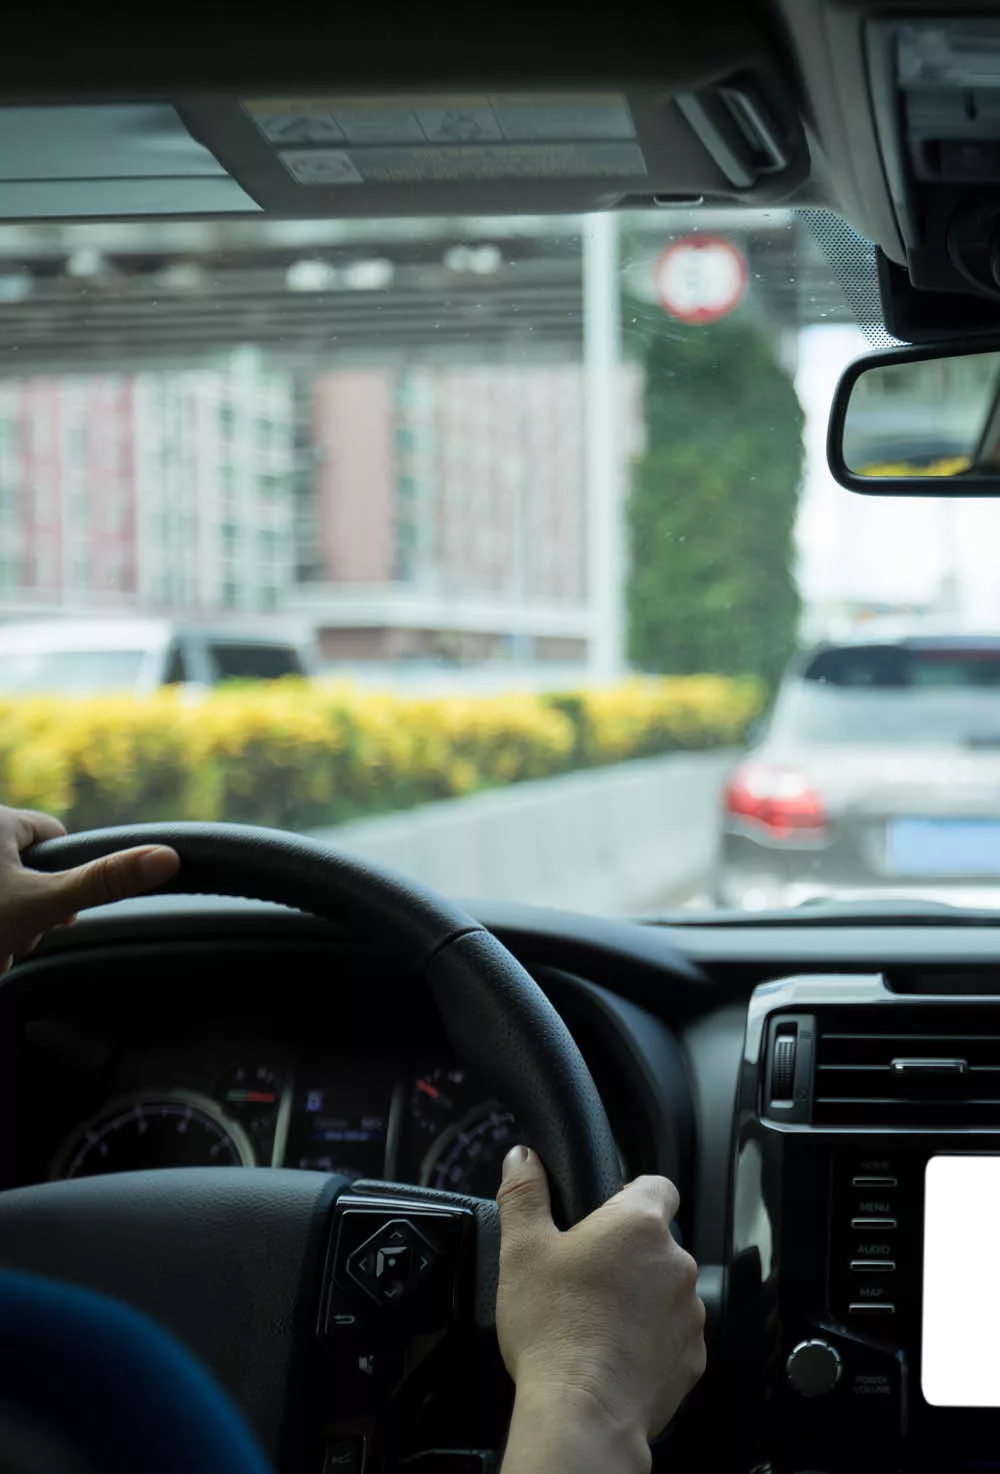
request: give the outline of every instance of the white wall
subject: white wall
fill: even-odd
[[[443,893],[469,900],[517,900],[605,914],[635,913],[679,904],[708,887],[717,839],[719,796],[724,774],[734,759],[731,752],[669,755],[565,775],[314,832],[320,838],[411,875]]]

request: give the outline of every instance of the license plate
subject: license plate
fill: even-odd
[[[898,875],[923,876],[1000,876],[1000,820],[906,819],[893,820],[888,824],[887,855],[889,868]]]

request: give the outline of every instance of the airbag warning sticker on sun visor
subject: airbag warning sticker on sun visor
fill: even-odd
[[[389,98],[294,98],[245,101],[243,107],[262,135],[277,148],[298,145],[391,145],[615,141],[633,141],[636,135],[626,98],[617,93],[422,96]]]
[[[483,181],[493,179],[604,178],[640,178],[646,175],[645,161],[637,143],[581,143],[474,146],[469,145],[360,148],[350,150],[313,148],[279,152],[281,161],[300,185],[320,186],[368,183]]]
[[[417,96],[393,98],[327,97],[244,101],[245,111],[297,183],[307,186],[566,178],[638,179],[647,173],[625,96],[616,93]]]

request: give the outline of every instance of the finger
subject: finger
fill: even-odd
[[[6,848],[20,852],[37,842],[65,835],[66,829],[59,820],[50,815],[35,810],[0,808],[0,834]]]
[[[546,1172],[537,1153],[524,1146],[516,1146],[508,1152],[503,1162],[502,1181],[497,1197],[500,1213],[502,1243],[509,1244],[540,1233],[556,1231],[552,1218],[549,1188]]]
[[[78,911],[140,895],[168,882],[176,875],[180,867],[180,858],[173,849],[163,846],[146,846],[115,852],[61,874],[59,878],[62,897],[69,904],[61,920]]]
[[[17,817],[26,825],[29,832],[28,844],[64,836],[67,832],[65,826],[54,816],[39,811],[29,810],[16,810]]]
[[[50,877],[52,884],[36,892],[32,909],[32,921],[45,929],[68,922],[78,911],[118,901],[142,894],[169,881],[180,869],[180,860],[175,851],[163,846],[146,846],[113,853],[68,871],[60,872]]]
[[[680,1205],[680,1197],[676,1186],[666,1177],[650,1174],[645,1174],[638,1177],[624,1187],[612,1202],[635,1203],[640,1201],[653,1208],[663,1216],[665,1223],[669,1224],[676,1216]]]

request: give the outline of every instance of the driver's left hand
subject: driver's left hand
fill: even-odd
[[[175,850],[162,846],[142,846],[118,852],[70,870],[48,874],[24,868],[20,854],[36,842],[64,835],[66,829],[56,818],[34,811],[0,807],[0,973],[8,970],[15,956],[29,954],[48,930],[72,923],[78,911],[135,896],[169,881],[177,872],[181,863]]]

